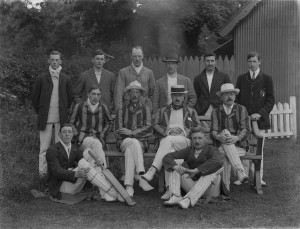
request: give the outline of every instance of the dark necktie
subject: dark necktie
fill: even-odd
[[[253,72],[253,74],[251,78],[253,80],[255,80],[255,72]]]

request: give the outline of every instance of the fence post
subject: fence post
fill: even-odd
[[[295,140],[297,137],[297,117],[296,110],[297,112],[296,107],[296,97],[294,96],[290,96],[290,109],[294,110],[293,111],[293,113],[291,115],[291,127]]]

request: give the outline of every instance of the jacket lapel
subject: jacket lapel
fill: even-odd
[[[97,77],[96,77],[94,68],[93,67],[90,71],[90,75],[89,73],[91,80],[95,83],[93,84],[99,85],[97,79]]]
[[[164,95],[167,100],[168,96],[168,83],[167,76],[165,76],[162,78],[161,89],[162,87],[164,91]]]
[[[202,72],[202,73],[200,78],[203,83],[203,84],[205,87],[208,94],[209,94],[209,90],[207,78],[205,70]]]
[[[66,151],[60,141],[58,145],[59,145],[59,151],[61,155],[65,158],[67,159],[65,160],[68,160],[68,156]]]

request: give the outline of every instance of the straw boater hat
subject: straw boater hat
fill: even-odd
[[[237,95],[240,91],[239,89],[234,88],[234,85],[230,83],[225,83],[227,84],[223,84],[221,87],[221,90],[215,93],[220,97],[223,93],[228,92],[233,92]]]
[[[174,93],[180,93],[185,94],[189,92],[187,90],[186,92],[184,85],[173,85],[175,86],[171,86],[171,94]]]
[[[146,91],[141,85],[138,81],[134,81],[132,82],[124,89],[124,93],[126,93],[130,91],[132,89],[137,89],[141,91],[143,93],[147,92]]]
[[[162,60],[162,62],[176,62],[176,63],[180,62],[178,55],[174,53],[170,53],[166,55]]]

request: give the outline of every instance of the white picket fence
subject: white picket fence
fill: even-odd
[[[271,125],[271,129],[267,130],[265,134],[266,138],[282,138],[286,137],[288,138],[292,137],[297,138],[297,129],[296,108],[296,97],[291,95],[290,100],[290,104],[286,103],[283,104],[279,102],[277,105],[275,104],[273,109],[270,114]]]

